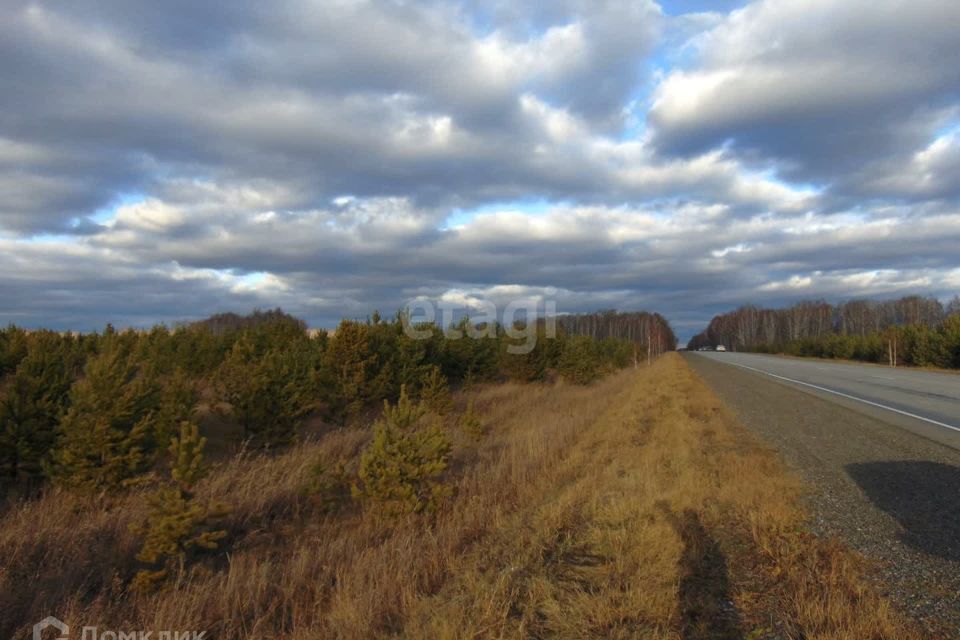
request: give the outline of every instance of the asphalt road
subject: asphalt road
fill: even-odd
[[[697,356],[734,366],[799,389],[901,427],[960,450],[960,375],[922,370],[799,359],[757,354],[726,352],[692,352]]]
[[[836,394],[858,395],[932,419],[948,418],[947,424],[957,424],[960,376],[912,370],[893,371],[884,368],[731,353],[715,354],[688,353],[685,360],[737,416],[741,424],[778,450],[794,471],[807,480],[811,530],[821,536],[839,537],[868,558],[869,579],[899,610],[918,624],[919,632],[909,637],[937,639],[960,638],[960,437],[957,431]],[[826,392],[808,385],[832,389]]]

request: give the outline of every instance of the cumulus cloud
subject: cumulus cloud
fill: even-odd
[[[957,44],[960,4],[935,0],[923,0],[906,4],[897,0],[866,1],[802,0],[757,0],[695,38],[696,60],[686,68],[672,69],[659,86],[649,116],[660,151],[687,154],[726,145],[752,161],[773,163],[782,175],[798,180],[835,185],[838,194],[850,196],[891,195],[892,183],[879,184],[873,178],[876,171],[905,160],[931,143],[938,130],[956,117],[960,91],[960,49]],[[909,196],[915,192],[910,185],[892,190]]]
[[[140,325],[196,318],[221,310],[281,305],[318,325],[395,309],[418,296],[468,304],[481,298],[553,297],[564,311],[644,308],[666,312],[685,336],[725,306],[817,296],[882,295],[903,290],[946,296],[955,285],[960,161],[960,59],[955,46],[960,15],[951,3],[760,0],[728,13],[734,3],[564,0],[556,3],[361,0],[354,2],[133,2],[78,0],[68,3],[9,0],[0,29],[0,289],[0,320],[86,330],[107,321]]]
[[[151,189],[167,178],[201,176],[224,180],[269,180],[288,185],[290,208],[307,208],[333,193],[409,195],[425,201],[475,200],[491,194],[562,190],[564,185],[528,160],[538,144],[550,148],[559,142],[532,125],[521,96],[535,88],[576,118],[608,120],[621,110],[621,99],[631,90],[656,36],[658,8],[642,2],[571,6],[559,23],[534,36],[520,38],[500,29],[484,34],[471,31],[466,15],[452,7],[387,2],[317,3],[289,0],[264,9],[261,3],[241,2],[219,12],[217,3],[183,3],[179,6],[144,3],[13,3],[0,30],[0,48],[6,72],[0,78],[6,105],[0,121],[2,181],[26,182],[1,211],[6,226],[26,231],[60,225],[108,203],[117,190]],[[585,163],[592,188],[602,187],[604,167]],[[6,168],[8,156],[17,170]]]
[[[503,303],[516,297],[556,299],[561,312],[605,308],[652,308],[672,313],[692,332],[707,312],[749,301],[761,304],[819,296],[870,295],[923,291],[946,297],[960,235],[960,211],[929,212],[918,220],[903,219],[894,211],[870,220],[857,216],[835,216],[829,224],[817,216],[730,218],[693,205],[666,213],[646,208],[595,206],[557,206],[535,217],[509,210],[488,212],[452,229],[436,230],[430,212],[419,212],[408,202],[357,201],[294,218],[266,215],[228,221],[214,215],[208,228],[195,227],[185,238],[178,214],[146,204],[123,208],[103,232],[78,241],[5,242],[3,271],[5,299],[21,299],[20,307],[31,314],[94,326],[103,318],[126,322],[191,319],[217,310],[279,304],[320,324],[331,324],[341,317],[363,317],[376,308],[389,312],[418,297],[464,304],[481,297]],[[29,294],[33,290],[58,291],[54,300]],[[913,249],[925,246],[922,256]]]

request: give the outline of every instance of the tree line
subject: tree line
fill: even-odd
[[[936,299],[909,295],[899,299],[882,301],[854,300],[835,305],[822,301],[804,301],[779,310],[745,306],[714,317],[706,329],[688,342],[688,348],[693,349],[723,345],[730,350],[781,353],[790,355],[850,359],[894,365],[928,366],[960,369],[960,295],[945,304]]]
[[[637,362],[637,353],[660,353],[671,346],[672,331],[660,316],[637,315],[638,325],[614,314],[569,318],[555,333],[544,319],[531,326],[472,325],[468,317],[452,328],[418,324],[412,332],[404,312],[386,320],[377,313],[365,321],[344,320],[333,332],[308,330],[304,322],[277,309],[248,315],[222,314],[172,330],[160,325],[148,331],[106,329],[101,333],[79,334],[9,327],[0,331],[0,498],[28,497],[47,484],[102,500],[137,486],[147,492],[145,518],[130,529],[143,540],[137,559],[144,564],[130,584],[136,590],[158,589],[172,575],[179,575],[201,553],[229,544],[222,524],[231,507],[200,499],[194,487],[208,472],[199,412],[201,404],[224,417],[246,449],[272,452],[294,443],[307,417],[321,417],[326,423],[371,428],[371,438],[357,461],[318,462],[306,491],[332,511],[354,499],[391,515],[434,511],[450,493],[445,477],[452,448],[451,426],[474,438],[482,437],[485,427],[471,405],[454,417],[449,387],[500,380],[531,382],[557,375],[575,384],[587,384],[609,371]],[[379,419],[373,420],[377,405],[384,407]]]
[[[638,312],[618,312],[614,310],[605,310],[594,313],[560,316],[557,320],[560,327],[568,334],[586,336],[599,340],[611,338],[629,341],[635,348],[635,359],[642,357],[648,359],[676,349],[677,339],[667,320],[658,313]]]
[[[77,334],[9,327],[0,331],[0,497],[10,487],[30,488],[47,479],[60,486],[93,492],[110,491],[137,482],[137,478],[168,464],[167,445],[196,420],[196,409],[201,402],[222,412],[249,447],[275,449],[293,442],[307,416],[319,416],[333,425],[355,422],[384,401],[397,402],[405,392],[416,399],[441,395],[448,386],[506,379],[528,382],[558,375],[576,384],[586,384],[609,371],[636,362],[637,354],[658,353],[673,347],[675,339],[666,320],[655,314],[599,314],[565,317],[555,339],[546,339],[545,326],[537,326],[538,340],[528,353],[513,353],[510,347],[520,342],[502,327],[494,327],[488,339],[448,339],[445,329],[430,324],[427,339],[412,339],[404,330],[403,313],[387,319],[375,314],[365,321],[345,320],[333,331],[308,331],[304,322],[277,309],[247,315],[223,314],[172,329],[159,325],[147,331],[106,329],[100,333]],[[471,320],[464,318],[458,328],[463,329]]]

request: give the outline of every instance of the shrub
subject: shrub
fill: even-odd
[[[599,342],[599,348],[603,361],[616,369],[624,368],[634,361],[636,345],[624,339],[614,338],[605,338]]]
[[[850,359],[854,353],[854,341],[852,337],[837,334],[829,336],[825,341],[824,352],[827,357],[842,359]]]

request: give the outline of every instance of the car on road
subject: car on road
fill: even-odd
[[[715,350],[718,352],[725,352],[726,350],[725,346],[723,345],[717,345]]]

